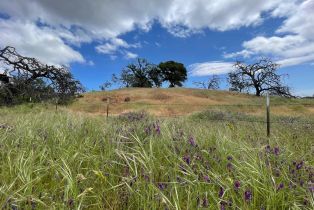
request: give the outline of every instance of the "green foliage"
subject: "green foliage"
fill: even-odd
[[[128,65],[123,69],[119,77],[118,77],[114,74],[113,77],[112,81],[118,83],[122,83],[122,86],[127,87],[160,87],[162,82],[159,68],[153,64],[149,63],[146,59],[140,58],[138,58],[136,62]]]
[[[184,82],[187,78],[187,71],[183,64],[173,61],[168,61],[166,62],[161,62],[159,65],[159,67],[163,76],[163,81],[167,81],[170,83],[169,87],[173,87],[177,86],[181,87],[183,85],[182,82]]]
[[[160,63],[158,66],[150,63],[145,59],[139,57],[136,62],[128,65],[124,68],[119,76],[113,75],[112,80],[113,83],[120,83],[124,87],[149,87],[147,88],[156,87],[161,87],[163,82],[169,82],[171,87],[177,86],[181,87],[183,82],[187,79],[187,73],[185,68],[183,64],[172,61],[168,61],[164,63]]]

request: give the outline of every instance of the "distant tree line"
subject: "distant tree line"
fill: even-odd
[[[145,59],[139,57],[135,62],[128,65],[123,69],[119,75],[113,74],[111,81],[106,82],[99,87],[103,90],[108,89],[113,83],[117,84],[121,87],[144,87],[148,88],[157,87],[157,88],[162,86],[164,82],[169,83],[169,87],[182,87],[183,83],[187,78],[187,71],[184,65],[180,63],[174,61],[170,61],[162,62],[158,65],[150,63]]]
[[[44,64],[34,58],[22,56],[18,53],[14,47],[8,46],[0,50],[0,104],[16,104],[31,101],[35,102],[56,100],[59,103],[66,103],[84,91],[84,89],[80,82],[74,79],[73,76],[67,67],[63,66],[57,67],[58,66]]]

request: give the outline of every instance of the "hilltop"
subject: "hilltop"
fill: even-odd
[[[109,114],[116,115],[132,111],[139,111],[144,110],[156,116],[176,116],[185,115],[209,109],[213,110],[237,112],[261,116],[264,115],[265,105],[265,98],[248,94],[217,90],[192,89],[186,88],[173,88],[169,89],[159,88],[127,88],[108,91],[88,92],[68,107],[70,110],[95,114],[106,114],[107,99],[110,100]],[[273,114],[294,116],[297,115],[314,115],[314,100],[310,99],[291,99],[279,97],[271,97],[271,110]]]

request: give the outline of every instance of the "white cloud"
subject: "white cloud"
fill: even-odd
[[[41,61],[50,64],[64,64],[66,65],[72,62],[84,62],[84,59],[81,54],[65,44],[61,38],[57,36],[49,30],[45,28],[41,28],[34,24],[30,22],[25,22],[9,20],[0,20],[0,30],[1,34],[0,45],[3,47],[7,45],[14,46],[20,54],[29,56],[37,58]]]
[[[134,53],[127,51],[125,51],[125,56],[123,56],[127,59],[134,59],[138,57],[138,55]]]
[[[288,17],[276,32],[278,35],[269,37],[259,36],[243,43],[244,50],[237,52],[223,55],[227,58],[241,56],[246,57],[254,55],[261,56],[259,55],[272,56],[277,62],[283,66],[289,66],[304,63],[313,62],[314,60],[314,0],[306,0],[300,4],[295,6],[292,10],[293,12],[285,14]],[[284,15],[278,11],[274,11],[274,15],[280,16]],[[292,5],[287,5],[287,8],[292,8]]]
[[[103,54],[107,54],[112,55],[118,53],[118,52],[120,53],[124,52],[121,50],[129,48],[137,48],[141,47],[141,43],[129,44],[125,41],[119,38],[112,38],[114,39],[110,39],[107,43],[100,45],[96,46],[97,53],[98,52]]]
[[[255,25],[262,21],[262,13],[274,10],[283,4],[287,4],[295,0],[257,0],[253,1],[243,0],[221,0],[217,1],[199,0],[190,1],[182,0],[119,0],[115,1],[107,0],[95,0],[91,1],[79,0],[53,0],[33,0],[29,1],[21,0],[11,0],[9,1],[1,1],[0,6],[0,10],[5,12],[14,17],[36,21],[39,19],[47,24],[58,27],[62,25],[68,28],[76,26],[86,29],[94,37],[108,39],[130,31],[136,27],[146,31],[150,30],[152,24],[156,19],[165,27],[171,30],[176,27],[193,32],[203,28],[208,28],[222,31],[237,28],[244,26]],[[75,12],[72,10],[75,6]]]
[[[133,47],[118,37],[137,28],[146,32],[150,30],[154,22],[158,22],[172,34],[179,37],[186,37],[196,33],[200,33],[206,28],[213,30],[225,31],[242,27],[255,26],[262,23],[265,17],[285,17],[289,18],[278,32],[284,32],[286,31],[300,34],[307,39],[312,36],[313,32],[311,11],[314,10],[309,2],[308,8],[300,6],[300,0],[214,0],[193,0],[188,1],[184,0],[118,0],[114,1],[110,0],[95,0],[91,1],[81,0],[31,0],[27,1],[23,0],[12,0],[8,1],[0,1],[0,12],[10,16],[10,20],[3,20],[4,22],[9,21],[19,22],[23,21],[32,25],[42,32],[54,37],[68,51],[76,52],[73,47],[74,45],[79,47],[81,43],[90,43],[94,41],[101,44],[95,48],[98,52],[107,54],[111,56],[117,51]],[[83,59],[76,54],[76,58],[68,59],[67,62],[72,62]],[[31,54],[39,54],[32,47],[26,50]],[[18,30],[11,30],[9,36],[17,36]],[[55,55],[51,55],[52,58],[60,56],[62,52],[54,50]],[[42,49],[48,45],[38,42],[37,46],[41,46]],[[309,17],[303,16],[297,14],[303,14],[303,9]],[[0,27],[0,33],[3,34],[4,30]],[[31,27],[27,33],[32,33]],[[37,26],[42,24],[44,27]],[[289,29],[293,26],[293,30]],[[307,32],[303,31],[307,28]],[[69,55],[65,54],[67,58]],[[57,61],[52,59],[53,62]]]
[[[188,72],[192,75],[190,76],[206,76],[216,74],[216,75],[221,74],[225,74],[233,70],[234,68],[234,63],[229,62],[215,61],[209,61],[211,62],[197,63],[193,64],[188,67],[188,68],[190,71]]]

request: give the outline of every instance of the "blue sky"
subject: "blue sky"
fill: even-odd
[[[268,56],[281,65],[280,73],[290,75],[285,80],[287,84],[291,86],[294,93],[298,95],[314,95],[314,0],[259,0],[253,1],[247,0],[221,1],[192,0],[188,1],[178,0],[155,0],[147,1],[141,0],[121,1],[97,0],[88,3],[82,0],[57,1],[44,1],[30,0],[28,4],[21,0],[0,1],[0,33],[2,38],[0,42],[1,47],[8,45],[15,46],[22,54],[36,57],[46,63],[58,65],[62,64],[69,65],[75,77],[81,81],[88,90],[98,90],[100,85],[111,78],[112,73],[119,73],[123,67],[140,57],[156,64],[162,61],[173,60],[183,63],[189,70],[188,80],[185,84],[186,87],[195,87],[192,82],[206,80],[211,74],[217,74],[224,78],[227,72],[232,71],[232,64],[237,60],[252,62],[262,56]],[[222,88],[227,88],[227,84],[223,81]],[[72,5],[76,5],[75,12]]]

